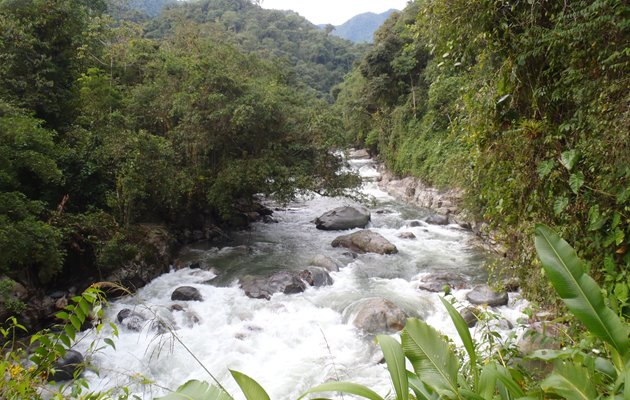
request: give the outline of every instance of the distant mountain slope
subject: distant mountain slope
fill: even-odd
[[[360,14],[352,18],[343,24],[336,27],[331,33],[335,36],[349,40],[355,43],[371,43],[373,40],[373,34],[385,21],[392,13],[399,10],[391,9],[381,14],[370,13],[372,12]]]
[[[264,9],[251,0],[197,0],[195,1],[180,1],[164,9],[162,13],[147,24],[146,38],[164,38],[183,26],[192,29],[196,26],[202,30],[222,31],[226,39],[246,53],[253,53],[284,66],[288,79],[292,79],[305,86],[304,90],[314,90],[322,97],[332,100],[331,88],[343,81],[344,76],[350,71],[354,62],[361,57],[366,46],[362,46],[332,35],[314,25],[293,11],[283,11]]]

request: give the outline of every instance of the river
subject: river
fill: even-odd
[[[465,276],[468,285],[484,283],[487,278],[483,266],[490,256],[471,244],[471,233],[456,225],[440,226],[424,224],[410,228],[409,223],[430,215],[431,211],[416,208],[397,201],[379,188],[375,182],[378,173],[373,160],[349,160],[350,166],[364,177],[363,191],[375,200],[371,206],[372,216],[369,228],[379,233],[397,246],[399,253],[394,255],[363,254],[354,259],[345,249],[331,247],[330,242],[341,233],[317,230],[312,220],[331,208],[354,203],[348,199],[319,197],[303,198],[275,211],[273,216],[279,223],[254,223],[250,230],[236,233],[230,246],[219,248],[207,243],[201,243],[183,250],[181,261],[200,263],[201,269],[185,268],[165,274],[138,291],[136,295],[117,300],[108,307],[105,317],[114,322],[120,310],[127,308],[165,320],[188,350],[169,333],[158,334],[153,323],[145,323],[139,332],[120,327],[115,350],[107,346],[89,357],[94,370],[84,373],[92,390],[104,390],[127,385],[133,393],[146,400],[161,395],[190,379],[211,380],[191,353],[238,399],[243,398],[227,368],[244,372],[258,381],[275,400],[294,399],[308,388],[332,379],[345,380],[367,385],[383,396],[391,390],[387,371],[373,337],[358,330],[352,324],[352,310],[357,301],[371,297],[385,297],[406,311],[408,315],[421,318],[457,341],[455,330],[439,300],[439,294],[417,289],[419,279],[431,272],[456,272]],[[334,282],[330,287],[310,288],[299,294],[275,294],[269,301],[247,298],[238,285],[238,278],[246,274],[264,276],[279,270],[303,270],[316,255],[327,255],[347,266],[331,274]],[[188,303],[186,312],[170,312],[172,290],[184,284],[198,288],[205,301]],[[517,294],[510,294],[510,304],[494,309],[501,316],[516,326],[526,304]],[[106,328],[99,334],[90,331],[75,347],[87,353],[89,344],[110,334],[112,329]],[[454,290],[454,296],[464,304],[467,290]],[[415,239],[399,238],[401,232],[413,232]],[[506,336],[511,332],[503,325],[495,328]]]

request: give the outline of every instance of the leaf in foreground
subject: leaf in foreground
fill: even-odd
[[[596,399],[597,395],[588,372],[584,367],[570,363],[559,363],[552,374],[541,383],[542,389],[548,393],[554,393],[567,399],[584,400]]]
[[[621,354],[625,354],[628,349],[628,331],[619,318],[610,308],[606,307],[600,288],[592,278],[584,272],[584,265],[573,248],[549,228],[543,225],[537,225],[536,230],[535,246],[547,275],[558,294],[570,310],[591,332],[610,344]]]
[[[409,318],[401,335],[403,349],[406,356],[412,364],[415,372],[424,384],[432,388],[442,397],[456,397],[458,392],[457,377],[459,366],[456,356],[451,350],[446,342],[435,329],[424,322],[414,318]]]
[[[270,400],[269,396],[260,384],[253,379],[246,375],[237,371],[230,370],[230,372],[244,394],[247,400]]]
[[[217,386],[211,385],[206,382],[195,380],[190,380],[178,388],[176,392],[171,393],[163,397],[157,398],[155,400],[234,400],[231,396]]]

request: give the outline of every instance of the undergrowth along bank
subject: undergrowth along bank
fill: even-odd
[[[437,187],[454,186],[464,189],[466,208],[500,235],[501,241],[507,246],[511,266],[521,279],[526,297],[547,306],[554,297],[534,254],[530,238],[538,221],[556,227],[588,262],[589,271],[601,282],[616,313],[629,307],[630,168],[629,95],[628,5],[612,0],[528,3],[485,2],[420,0],[410,3],[404,11],[391,17],[376,34],[374,46],[334,94],[351,142],[371,148],[395,173],[416,176]]]

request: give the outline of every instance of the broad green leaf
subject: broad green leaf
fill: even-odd
[[[115,344],[111,338],[106,338],[105,337],[104,342],[110,346],[115,350],[116,348]]]
[[[589,231],[595,231],[601,229],[606,222],[608,218],[605,216],[600,214],[600,210],[599,205],[593,205],[589,210]]]
[[[451,319],[455,326],[469,356],[470,362],[470,368],[473,378],[474,386],[476,387],[478,382],[477,357],[475,350],[475,346],[467,324],[459,312],[447,301],[442,297],[439,298],[447,310]]]
[[[496,391],[497,372],[496,365],[492,362],[485,365],[482,370],[480,375],[478,388],[477,390],[480,395],[486,399],[492,399]]]
[[[230,372],[244,394],[247,400],[270,400],[268,395],[261,385],[256,382],[255,380],[244,374],[234,370],[230,370]]]
[[[233,398],[223,390],[213,385],[208,384],[207,382],[195,380],[191,380],[180,386],[180,387],[174,392],[162,397],[157,398],[154,400],[233,400]]]
[[[406,371],[404,354],[401,345],[396,340],[389,336],[385,335],[377,335],[377,340],[383,352],[392,381],[397,396],[396,400],[408,400],[409,396],[409,389]]]
[[[583,262],[579,259],[574,249],[549,228],[543,225],[537,225],[535,244],[538,255],[541,260],[546,273],[555,289],[572,313],[594,334],[611,345],[622,355],[626,354],[628,347],[628,332],[627,328],[613,311],[605,305],[600,289],[594,280],[584,272]]]
[[[501,365],[496,365],[497,376],[496,377],[498,381],[502,384],[509,394],[516,398],[521,398],[525,396],[525,394],[521,388],[511,375],[509,370]]]
[[[540,162],[537,169],[539,177],[540,179],[544,178],[550,174],[553,170],[555,164],[554,160],[547,160]]]
[[[76,334],[77,332],[72,325],[64,325],[64,330],[66,334],[71,340],[75,340]]]
[[[569,180],[569,184],[573,192],[573,193],[578,194],[581,187],[583,186],[585,178],[582,172],[578,172],[570,175]]]
[[[62,334],[61,333],[58,337],[64,345],[68,348],[72,347],[71,346],[71,342],[70,338],[66,335]]]
[[[298,400],[303,398],[307,395],[312,393],[333,392],[339,392],[356,395],[371,400],[384,400],[383,398],[373,391],[365,386],[348,382],[329,382],[317,386],[310,389],[300,396]]]
[[[553,209],[555,214],[558,215],[562,214],[568,205],[569,201],[568,198],[563,196],[558,198],[554,201],[554,205]]]
[[[69,320],[73,327],[78,331],[82,330],[81,329],[82,323],[76,315],[70,315]]]
[[[87,301],[83,298],[79,301],[78,306],[87,317],[90,314],[91,308]]]
[[[436,400],[439,398],[437,394],[429,391],[421,380],[413,373],[409,371],[406,371],[409,386],[415,394],[417,400]]]
[[[595,399],[597,396],[592,380],[586,368],[582,366],[566,362],[564,363],[558,363],[552,374],[541,383],[541,387],[545,392],[559,395],[570,400],[588,400]]]
[[[573,149],[573,150],[566,151],[561,154],[560,162],[568,171],[572,170],[579,160],[580,156],[579,152],[577,150]]]
[[[442,397],[449,397],[456,396],[458,392],[457,378],[459,367],[458,360],[445,341],[437,331],[424,322],[410,317],[407,321],[406,326],[401,335],[403,349],[406,356],[412,364],[415,372],[423,383],[433,389]]]

